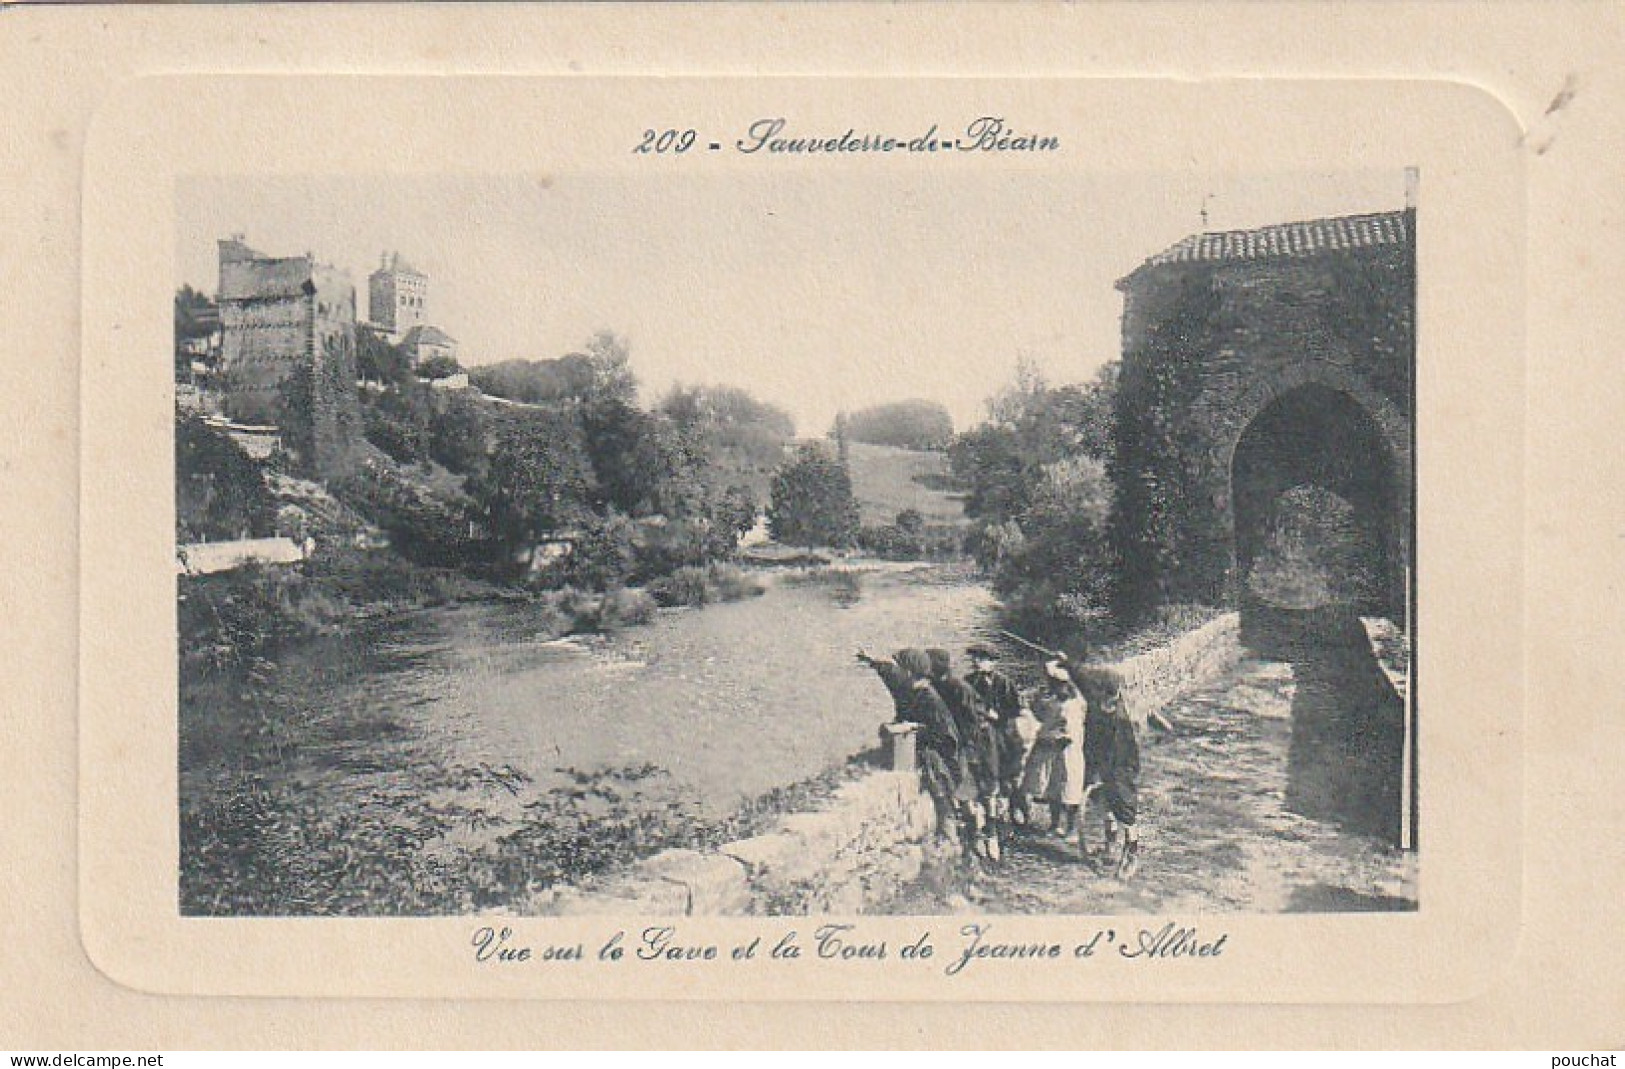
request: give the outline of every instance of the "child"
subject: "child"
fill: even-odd
[[[1086,765],[1083,750],[1086,734],[1086,706],[1070,675],[1059,660],[1050,660],[1045,666],[1047,689],[1037,704],[1039,728],[1028,762],[1024,787],[1029,797],[1049,803],[1051,818],[1051,831],[1064,839],[1076,833],[1078,811],[1084,799]]]

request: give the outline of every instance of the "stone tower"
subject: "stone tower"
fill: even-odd
[[[1192,235],[1147,260],[1117,284],[1124,295],[1122,367],[1117,404],[1114,541],[1125,570],[1119,608],[1132,619],[1171,601],[1240,606],[1248,617],[1245,577],[1262,548],[1272,507],[1284,491],[1309,483],[1342,497],[1375,547],[1377,581],[1365,610],[1403,620],[1405,585],[1412,549],[1413,368],[1415,353],[1415,211],[1317,219],[1247,230]]]
[[[369,321],[393,343],[399,342],[412,328],[427,324],[426,312],[428,277],[414,268],[396,252],[382,254],[379,268],[369,276]]]
[[[222,332],[221,365],[225,383],[224,404],[227,415],[236,420],[281,426],[284,443],[309,442],[310,459],[317,473],[327,478],[347,471],[361,430],[354,357],[356,309],[355,287],[345,271],[317,262],[311,254],[291,257],[269,257],[246,245],[241,234],[219,241],[219,303]],[[309,411],[298,426],[285,426],[285,383],[294,372],[309,373]]]

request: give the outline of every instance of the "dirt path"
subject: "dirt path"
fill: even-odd
[[[1143,741],[1142,806],[1145,844],[1139,871],[1125,883],[1078,859],[1077,841],[1019,831],[1001,866],[986,871],[958,863],[929,872],[882,908],[882,912],[929,914],[976,913],[1078,914],[1406,910],[1416,908],[1416,857],[1349,828],[1361,824],[1330,812],[1325,797],[1346,777],[1354,749],[1369,744],[1365,726],[1336,744],[1305,738],[1314,710],[1304,708],[1321,688],[1301,684],[1313,674],[1300,665],[1248,660],[1222,684],[1184,697],[1166,711],[1179,727],[1177,736],[1151,735]],[[1100,812],[1092,804],[1086,824],[1091,848],[1100,848]],[[1345,717],[1382,711],[1344,710]]]

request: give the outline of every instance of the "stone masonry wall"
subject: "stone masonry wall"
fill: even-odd
[[[1169,643],[1120,661],[1112,666],[1122,680],[1124,701],[1131,715],[1143,725],[1151,713],[1158,711],[1178,697],[1231,670],[1242,656],[1239,613],[1229,612]]]
[[[725,844],[710,853],[683,849],[667,850],[592,888],[549,889],[531,902],[528,912],[546,915],[621,915],[642,916],[855,914],[891,895],[918,875],[926,863],[955,849],[935,836],[934,806],[913,771],[882,771],[841,786],[824,809],[787,816],[770,832]],[[1112,665],[1123,679],[1126,703],[1140,720],[1184,692],[1229,671],[1240,654],[1238,615],[1231,612],[1162,646]]]
[[[1118,553],[1129,565],[1117,608],[1136,619],[1158,604],[1183,601],[1237,605],[1242,577],[1236,572],[1234,503],[1231,499],[1232,457],[1246,428],[1273,402],[1306,385],[1317,384],[1346,396],[1377,429],[1392,469],[1396,514],[1388,518],[1393,546],[1407,544],[1414,316],[1414,264],[1409,243],[1233,262],[1188,261],[1145,265],[1120,283],[1125,299],[1117,436],[1118,469],[1113,528]]]

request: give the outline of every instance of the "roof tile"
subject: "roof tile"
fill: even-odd
[[[1201,233],[1189,236],[1146,260],[1144,266],[1197,262],[1218,262],[1312,255],[1328,251],[1407,244],[1411,239],[1409,211],[1389,212],[1326,218],[1272,225],[1256,229]]]

